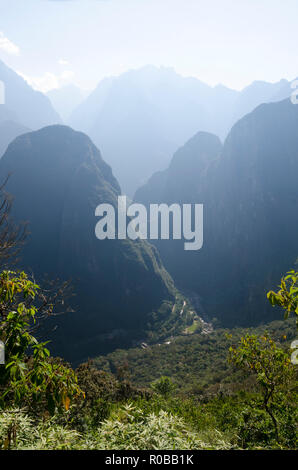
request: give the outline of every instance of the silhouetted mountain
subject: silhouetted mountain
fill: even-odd
[[[55,110],[57,111],[64,121],[66,121],[77,106],[84,100],[86,96],[86,92],[83,92],[81,89],[74,85],[68,85],[63,87],[51,90],[47,94]]]
[[[288,99],[281,102],[262,105],[240,120],[230,132],[221,151],[217,137],[200,133],[176,153],[168,170],[153,176],[145,186],[136,192],[135,200],[147,205],[151,203],[204,203],[204,245],[200,251],[184,251],[182,241],[158,241],[157,245],[164,263],[179,288],[190,289],[200,296],[204,308],[210,317],[217,317],[226,325],[241,325],[266,321],[281,314],[270,306],[266,298],[266,292],[276,286],[282,274],[293,268],[298,254],[298,193],[297,188],[298,160],[298,106],[294,106]]]
[[[12,120],[31,129],[37,129],[46,125],[55,124],[59,123],[61,120],[57,113],[54,110],[48,98],[41,93],[32,89],[22,77],[9,68],[0,60],[0,80],[5,84],[5,104],[8,109],[14,116],[6,116],[6,120]]]
[[[73,113],[69,121],[72,126],[87,133],[102,149],[107,161],[111,165],[124,191],[132,195],[138,187],[146,181],[154,171],[161,170],[166,168],[174,151],[198,131],[211,132],[224,139],[234,123],[261,103],[278,99],[278,95],[282,92],[289,96],[291,91],[288,82],[282,80],[279,84],[256,83],[240,92],[221,86],[211,87],[194,78],[185,78],[178,75],[173,69],[152,67],[148,66],[138,70],[128,72],[118,77],[106,79],[99,83],[97,88]]]
[[[26,133],[30,131],[31,130],[23,126],[12,121],[2,121],[2,123],[0,119],[0,158],[6,150],[9,144],[18,136],[22,134]]]
[[[130,343],[132,339],[142,337],[158,323],[171,317],[172,309],[176,293],[172,279],[163,267],[156,249],[145,241],[117,240],[99,241],[95,235],[95,226],[99,219],[95,217],[95,209],[99,203],[109,203],[116,207],[120,189],[110,167],[104,162],[99,151],[87,136],[64,126],[53,126],[18,137],[10,144],[0,163],[0,175],[2,180],[8,173],[13,173],[5,189],[14,196],[13,215],[16,221],[28,220],[31,233],[22,253],[21,267],[32,270],[39,281],[46,272],[50,278],[72,279],[77,294],[72,304],[77,312],[53,319],[60,326],[54,335],[54,351],[69,359],[84,359],[89,355],[94,355]]]

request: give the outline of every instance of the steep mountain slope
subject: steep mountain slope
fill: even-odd
[[[8,146],[16,137],[22,134],[26,133],[30,131],[31,130],[19,124],[12,121],[0,121],[0,159]]]
[[[5,106],[14,114],[16,118],[7,118],[5,119],[13,120],[30,129],[37,129],[46,125],[55,124],[60,122],[60,118],[53,108],[48,98],[41,93],[32,89],[22,77],[9,68],[0,60],[0,80],[5,84]]]
[[[101,147],[108,162],[112,166],[124,192],[132,196],[136,189],[147,180],[154,171],[161,170],[166,168],[174,151],[199,130],[213,133],[224,139],[234,123],[261,103],[276,100],[281,93],[286,93],[279,99],[290,95],[291,90],[288,81],[283,81],[277,84],[265,83],[256,83],[241,92],[222,86],[211,87],[194,78],[187,78],[177,75],[173,69],[148,67],[128,72],[118,77],[106,79],[99,83],[97,88],[73,113],[69,121],[71,126],[88,134]]]
[[[298,107],[287,100],[281,102],[261,105],[234,126],[226,140],[222,152],[211,151],[217,138],[199,134],[175,155],[167,172],[153,176],[145,186],[137,191],[135,200],[147,204],[154,202],[204,203],[204,244],[202,250],[195,252],[184,252],[182,241],[157,241],[163,261],[179,287],[190,289],[200,296],[204,307],[210,317],[217,317],[226,325],[239,325],[255,323],[271,319],[274,314],[280,314],[268,306],[264,294],[278,282],[282,274],[293,267],[298,254],[298,187],[297,183],[298,161]],[[208,142],[209,165],[204,155],[203,141]],[[157,180],[160,187],[156,192]]]
[[[54,336],[54,351],[69,359],[78,360],[112,349],[116,346],[130,344],[132,339],[143,338],[147,332],[171,317],[172,324],[176,321],[171,315],[176,294],[172,279],[165,270],[155,248],[144,241],[118,240],[99,241],[95,235],[95,226],[98,220],[95,216],[95,209],[99,203],[109,203],[116,207],[120,188],[109,167],[102,158],[100,153],[87,136],[64,126],[51,126],[36,132],[23,135],[10,144],[0,163],[0,175],[2,179],[12,171],[6,190],[14,196],[13,215],[17,221],[28,220],[31,233],[22,253],[21,266],[27,270],[32,268],[36,278],[41,280],[46,272],[50,278],[72,279],[76,296],[72,303],[75,313],[55,318],[53,323],[60,325]],[[177,313],[177,322],[182,321]]]

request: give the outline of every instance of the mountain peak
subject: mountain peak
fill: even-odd
[[[30,86],[22,77],[10,68],[2,61],[0,61],[0,80],[5,84],[5,104],[9,110],[15,114],[19,123],[31,129],[37,129],[46,125],[62,122],[59,116],[54,110],[48,98],[40,92],[33,89]]]
[[[190,165],[193,171],[195,167],[199,171],[206,167],[209,163],[220,155],[222,148],[222,144],[219,137],[211,133],[201,131],[196,134],[179,149],[174,155],[170,165],[170,170],[177,169]]]

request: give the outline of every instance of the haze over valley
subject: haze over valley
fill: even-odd
[[[290,0],[286,9],[283,2],[219,0],[183,2],[179,0],[35,1],[0,0],[0,307],[0,448],[153,449],[296,449],[297,406],[296,329],[293,319],[298,313],[298,97],[297,60],[292,38],[297,37],[297,4]],[[24,429],[24,438],[13,438],[7,413],[15,413]],[[126,195],[127,208],[118,205]],[[21,9],[17,16],[11,6]],[[54,422],[47,417],[60,417]]]

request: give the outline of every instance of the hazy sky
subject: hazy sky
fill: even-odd
[[[105,76],[117,75],[127,70],[149,64],[174,67],[177,72],[186,76],[194,76],[212,85],[220,83],[239,89],[256,79],[274,81],[284,78],[292,79],[298,75],[298,0],[0,0],[0,59],[25,76],[37,87],[44,90],[73,82],[86,89],[91,89]]]

